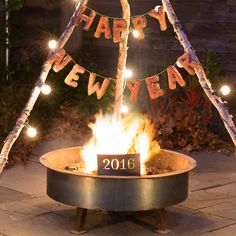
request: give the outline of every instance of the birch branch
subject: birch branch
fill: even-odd
[[[130,25],[130,7],[128,1],[129,0],[120,0],[122,8],[123,16],[127,23],[127,30],[122,33],[121,37],[121,41],[119,44],[119,56],[117,68],[116,83],[115,101],[115,105],[114,110],[116,115],[119,117],[122,104],[124,88],[124,71],[126,68],[127,54],[128,48],[127,44],[128,44],[129,31]]]
[[[15,125],[13,129],[9,134],[5,141],[1,151],[0,158],[0,174],[1,174],[8,160],[8,156],[11,149],[21,132],[37,100],[41,92],[41,88],[42,86],[45,82],[47,78],[49,72],[51,68],[49,61],[52,57],[52,53],[49,53],[48,57],[44,63],[39,77],[37,80],[29,98],[29,99],[21,113],[20,117],[17,120]],[[89,1],[87,0],[82,0],[77,6],[75,11],[72,17],[71,18],[69,23],[65,30],[61,36],[58,42],[58,47],[56,48],[63,48],[66,43],[70,37],[75,27],[79,22],[81,13],[82,13],[83,9],[87,3]]]
[[[227,108],[225,104],[222,100],[213,90],[210,82],[207,78],[204,70],[201,65],[201,67],[199,70],[195,70],[197,76],[200,84],[209,99],[216,108],[218,111],[223,121],[225,127],[230,135],[233,142],[236,147],[236,129],[233,120],[233,116],[229,114],[228,108]],[[180,43],[183,47],[185,51],[190,53],[192,59],[200,64],[199,60],[186,35],[183,30],[179,21],[175,13],[169,0],[162,0],[163,5],[167,14],[169,20],[172,25]]]

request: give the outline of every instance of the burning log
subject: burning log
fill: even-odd
[[[141,166],[140,170],[142,175],[151,175],[167,173],[173,170],[171,168],[167,168],[161,164],[161,159],[160,155],[161,151],[158,141],[152,140],[154,127],[153,126],[148,119],[143,119],[136,127],[132,134],[129,138],[131,140],[125,140],[131,144],[126,147],[126,153],[123,148],[122,151],[123,153],[118,154],[116,149],[109,149],[104,146],[102,146],[102,149],[98,149],[98,146],[101,145],[101,142],[110,147],[113,143],[109,142],[110,136],[113,136],[113,132],[110,133],[110,131],[115,130],[116,124],[112,129],[109,123],[105,123],[108,127],[109,133],[108,135],[105,130],[100,127],[100,126],[105,124],[101,121],[102,117],[98,115],[96,124],[90,125],[93,129],[94,133],[98,133],[98,130],[102,130],[102,137],[99,132],[82,151],[83,159],[77,162],[68,163],[65,167],[65,170],[82,174],[88,174],[97,175],[97,155],[103,152],[108,154],[104,156],[109,156],[109,152],[116,164],[114,165],[117,170],[121,167],[121,168],[125,169],[129,166],[134,166],[134,162],[130,162],[128,159],[130,154],[136,154],[140,153],[141,158]],[[143,134],[144,131],[150,135],[150,141],[145,144],[144,139],[148,141]],[[127,130],[120,137],[122,140],[129,133],[132,131]],[[116,146],[120,146],[117,144],[121,141],[117,139],[114,144]],[[110,163],[112,168],[113,164],[109,159],[105,159]],[[128,124],[123,123],[124,127],[127,129]],[[122,158],[121,162],[118,157],[122,155],[123,160]],[[115,134],[119,137],[119,132]],[[121,123],[117,122],[118,126]],[[140,148],[143,145],[144,149]],[[112,119],[110,122],[114,122]],[[123,132],[122,128],[120,132]],[[111,153],[117,153],[112,155]],[[108,167],[107,168],[110,168],[110,164]],[[107,122],[107,119],[104,120]]]
[[[146,171],[146,175],[167,174],[165,173],[168,173],[174,171],[173,169],[168,166],[164,165],[162,159],[163,161],[163,156],[160,152],[160,149],[157,155],[151,155],[149,159],[144,163],[145,165]]]
[[[85,163],[81,162],[75,162],[77,163],[73,163],[66,166],[65,169],[66,170],[79,173],[84,173],[85,169]]]

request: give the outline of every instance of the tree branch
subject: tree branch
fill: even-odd
[[[8,156],[11,149],[21,132],[37,100],[41,92],[41,88],[42,86],[45,82],[47,78],[49,72],[51,68],[51,64],[49,62],[52,56],[53,56],[53,52],[49,53],[48,57],[44,63],[39,77],[35,84],[28,101],[25,106],[21,113],[20,117],[18,118],[16,123],[13,129],[9,134],[4,143],[0,156],[0,174],[1,174],[8,160]],[[80,20],[80,16],[85,5],[87,4],[88,0],[82,0],[77,6],[75,11],[72,17],[71,18],[69,23],[59,40],[57,49],[58,48],[63,48],[63,47],[70,37],[76,25],[79,21]]]
[[[129,0],[120,0],[122,8],[123,13],[123,17],[126,21],[127,23],[127,27],[126,31],[123,32],[121,37],[121,41],[119,44],[119,56],[117,68],[116,83],[115,103],[114,110],[116,115],[119,117],[122,104],[124,88],[124,71],[126,68],[127,54],[128,48],[127,44],[128,44],[129,31],[130,25],[130,7],[128,1]]]
[[[229,114],[228,108],[227,108],[225,104],[220,97],[216,95],[216,94],[213,90],[210,82],[207,78],[203,68],[202,67],[198,70],[195,70],[197,76],[199,80],[199,82],[205,93],[214,106],[215,106],[219,113],[229,134],[230,134],[232,140],[235,146],[236,146],[236,129],[233,120],[232,121],[233,116]],[[162,0],[163,5],[167,14],[169,20],[172,25],[180,43],[183,47],[185,51],[190,53],[192,59],[200,64],[199,60],[186,35],[183,30],[179,21],[175,13],[169,0]]]

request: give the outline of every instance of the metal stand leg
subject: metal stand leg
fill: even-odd
[[[71,233],[76,234],[82,234],[86,232],[85,230],[85,226],[87,213],[87,209],[77,207],[76,212],[74,228],[71,232]]]
[[[161,209],[156,211],[156,217],[157,223],[155,232],[157,233],[164,234],[170,233],[172,231],[169,228],[169,224],[167,216],[165,209]]]

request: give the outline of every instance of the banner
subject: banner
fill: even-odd
[[[119,43],[121,40],[121,34],[127,30],[128,25],[125,19],[106,16],[101,14],[90,8],[86,6],[83,10],[80,21],[84,22],[83,30],[89,31],[96,17],[99,16],[99,20],[94,35],[95,38],[100,38],[102,35],[106,39],[113,39],[113,43]],[[154,9],[142,15],[131,17],[132,29],[137,31],[139,39],[144,39],[145,36],[143,31],[147,26],[147,22],[146,15],[147,15],[155,19],[159,22],[161,31],[165,31],[167,29],[166,16],[163,6],[156,6]],[[112,30],[110,27],[110,23],[112,20]]]
[[[174,65],[171,65],[161,72],[143,79],[126,79],[126,85],[130,91],[130,101],[134,103],[137,101],[139,90],[141,86],[141,83],[145,81],[151,99],[157,99],[165,94],[165,91],[161,88],[159,83],[160,75],[166,73],[168,82],[169,89],[174,90],[177,86],[184,87],[186,83],[182,76],[176,67],[176,65],[181,68],[184,68],[189,74],[193,76],[195,74],[195,70],[200,70],[200,64],[192,59],[190,54],[186,52],[181,56],[179,57]],[[104,95],[111,81],[116,81],[115,78],[103,76],[89,70],[76,63],[71,56],[67,54],[65,50],[61,48],[62,49],[57,49],[53,52],[48,63],[52,66],[52,69],[56,72],[60,71],[67,66],[71,62],[75,63],[73,67],[67,76],[64,81],[66,85],[76,88],[78,85],[78,80],[80,79],[80,75],[84,74],[85,72],[89,73],[88,82],[88,97],[95,93],[97,94],[97,99],[101,99]],[[102,83],[96,82],[97,76],[104,79]]]

